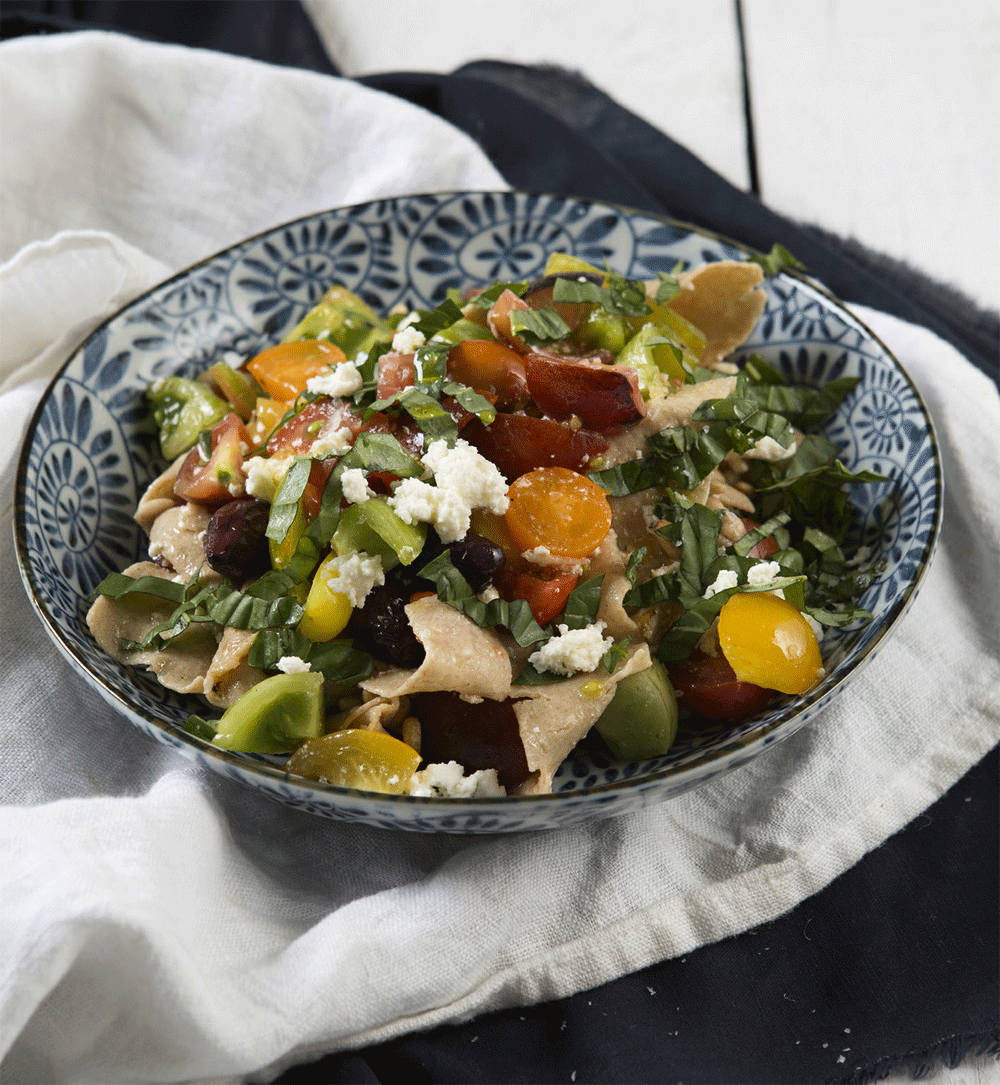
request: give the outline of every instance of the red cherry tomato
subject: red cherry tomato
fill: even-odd
[[[740,682],[724,655],[711,656],[696,650],[685,664],[669,668],[671,681],[681,702],[697,713],[710,719],[725,719],[738,720],[763,708],[772,698],[774,692],[747,682]]]
[[[211,455],[207,461],[203,460],[198,446],[192,448],[185,459],[174,483],[174,493],[178,498],[215,508],[227,503],[243,493],[244,474],[242,468],[244,453],[253,444],[242,419],[233,411],[213,426],[211,438]]]
[[[535,620],[540,625],[546,625],[557,617],[564,609],[569,595],[578,582],[579,576],[557,576],[550,579],[543,579],[530,573],[517,573],[514,584],[514,597],[524,599],[528,602]]]

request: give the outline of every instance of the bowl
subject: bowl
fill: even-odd
[[[804,696],[788,697],[735,726],[727,724],[680,739],[666,756],[624,765],[579,748],[560,768],[550,795],[488,799],[433,799],[360,792],[291,777],[271,758],[218,750],[181,729],[196,702],[162,688],[148,671],[121,666],[98,649],[85,622],[89,594],[103,577],[145,557],[145,537],[130,516],[145,487],[164,467],[142,397],[148,383],[167,374],[195,375],[231,350],[245,354],[278,341],[335,280],[382,312],[398,302],[425,309],[441,302],[448,288],[537,277],[551,251],[564,251],[640,280],[675,267],[753,255],[735,242],[663,217],[584,199],[519,192],[457,192],[386,199],[315,214],[259,234],[184,271],[131,303],[90,335],[51,382],[29,426],[18,469],[14,526],[18,560],[25,587],[49,635],[76,673],[129,722],[204,767],[284,804],[319,815],[396,829],[474,833],[545,829],[579,824],[663,801],[737,769],[810,722],[871,660],[912,602],[934,552],[942,513],[942,473],[937,444],[925,404],[904,369],[881,342],[818,283],[788,271],[765,280],[767,308],[740,354],[758,353],[794,382],[817,385],[847,374],[861,380],[824,429],[852,471],[868,467],[891,481],[852,488],[850,498],[861,515],[848,547],[865,547],[886,562],[885,572],[859,602],[874,615],[869,624],[828,631],[824,643],[827,676]]]

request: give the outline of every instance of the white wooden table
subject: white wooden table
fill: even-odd
[[[745,66],[742,62],[737,0],[699,0],[681,5],[652,0],[453,0],[305,0],[331,56],[346,76],[401,70],[450,71],[467,61],[487,58],[527,63],[548,62],[579,71],[625,106],[677,140],[740,188],[758,182],[760,198],[774,210],[856,240],[951,284],[984,307],[1000,306],[1000,21],[994,0],[913,0],[741,1]],[[748,133],[752,133],[756,169],[748,156]],[[744,67],[751,110],[745,111]]]
[[[680,5],[653,0],[344,0],[303,0],[335,64],[348,76],[403,70],[447,72],[476,59],[555,64],[580,72],[626,107],[678,141],[734,184],[757,193],[772,209],[862,243],[956,287],[984,308],[1000,308],[1000,20],[993,0],[899,0],[742,0],[698,0]],[[969,1057],[956,1071],[942,1067],[922,1080],[933,1085],[986,1085],[1000,1082],[997,1062]],[[903,1071],[884,1079],[891,1085],[912,1081]]]

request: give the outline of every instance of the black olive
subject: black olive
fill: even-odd
[[[370,591],[361,609],[354,612],[349,630],[356,646],[381,659],[400,667],[417,667],[423,660],[426,652],[414,633],[404,610],[409,598],[409,591],[389,580],[385,585],[375,587]]]
[[[206,559],[211,568],[233,582],[239,583],[262,574],[270,568],[268,544],[265,534],[270,512],[268,505],[251,497],[242,497],[226,503],[213,513],[206,528],[204,540]]]
[[[474,592],[479,594],[492,584],[503,568],[505,560],[503,550],[488,539],[470,532],[464,538],[452,543],[448,547],[452,563],[467,581]]]

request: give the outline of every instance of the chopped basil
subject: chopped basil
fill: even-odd
[[[510,311],[510,323],[513,333],[534,345],[542,345],[560,341],[567,338],[572,330],[555,310],[547,307],[537,310],[527,310],[515,309]]]
[[[789,267],[799,270],[806,271],[805,267],[789,250],[779,243],[774,243],[768,255],[752,255],[749,260],[759,265],[767,277],[773,277],[785,268]]]
[[[327,642],[314,642],[298,631],[289,628],[261,630],[254,638],[247,657],[248,665],[273,671],[282,657],[295,656],[310,664],[312,670],[322,673],[327,680],[344,686],[355,685],[371,674],[374,667],[374,661],[368,653],[354,647],[349,640],[344,639]]]
[[[433,581],[437,587],[438,598],[467,616],[482,628],[501,626],[507,628],[520,646],[525,647],[548,639],[550,635],[535,622],[529,604],[521,599],[508,602],[498,597],[486,604],[476,596],[471,587],[452,562],[448,551],[445,551],[418,571],[419,577]]]

